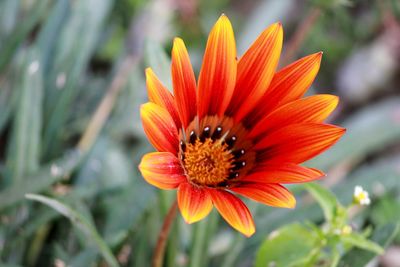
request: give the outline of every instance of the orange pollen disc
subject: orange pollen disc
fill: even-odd
[[[229,117],[205,116],[200,122],[196,117],[189,125],[186,129],[180,132],[180,142],[179,157],[188,179],[192,183],[200,186],[219,187],[229,187],[238,182],[252,167],[255,160],[255,152],[251,150],[252,145],[251,141],[245,138],[247,131],[241,124],[234,124],[233,119]]]
[[[228,145],[219,141],[214,141],[210,138],[205,139],[202,143],[198,138],[192,143],[187,143],[183,157],[183,163],[189,180],[195,184],[209,186],[216,186],[221,183],[225,182],[228,178],[234,162],[234,157],[228,149]]]

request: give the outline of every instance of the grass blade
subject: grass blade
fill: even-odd
[[[56,182],[66,177],[78,166],[82,159],[84,154],[77,150],[75,150],[69,153],[68,153],[62,158],[54,161],[43,167],[37,172],[14,184],[8,188],[0,192],[0,210],[15,204],[19,202],[24,199],[24,195],[28,193],[34,193],[42,191],[46,189],[51,185]]]
[[[27,18],[17,25],[17,29],[14,30],[10,37],[6,39],[4,44],[1,46],[0,55],[2,55],[0,58],[0,73],[3,71],[14,55],[16,50],[26,37],[38,23],[43,15],[46,13],[48,6],[49,0],[44,0],[42,1],[37,1],[38,3],[33,5],[33,9],[27,14]]]
[[[87,235],[90,240],[92,240],[97,247],[99,251],[106,261],[110,267],[118,267],[119,265],[116,259],[112,253],[110,249],[99,234],[95,228],[86,218],[76,211],[70,207],[54,199],[53,199],[39,195],[31,194],[27,194],[26,198],[30,200],[37,201],[50,207],[57,211],[66,217],[70,220],[72,224],[81,230]]]
[[[12,139],[10,143],[7,160],[8,166],[12,172],[12,183],[19,181],[26,175],[38,170],[39,166],[40,152],[42,121],[43,84],[42,79],[42,73],[38,54],[35,50],[31,50],[27,55],[21,71],[21,81],[16,81],[19,92],[19,96],[14,118],[13,133]]]

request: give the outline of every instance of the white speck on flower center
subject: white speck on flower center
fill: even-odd
[[[371,202],[369,197],[369,193],[362,188],[361,186],[357,185],[354,190],[353,199],[354,203],[361,205],[369,205]]]

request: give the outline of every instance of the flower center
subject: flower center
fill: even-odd
[[[229,176],[231,168],[233,167],[233,161],[234,157],[228,149],[228,145],[219,141],[214,141],[210,138],[205,139],[203,143],[198,137],[194,142],[186,144],[183,160],[183,164],[187,173],[189,180],[196,184],[211,186],[215,186],[226,181]]]
[[[229,187],[247,173],[251,169],[255,159],[255,152],[251,150],[252,145],[251,141],[246,139],[246,129],[240,124],[233,123],[233,119],[228,117],[206,116],[199,122],[196,117],[184,131],[180,131],[180,148],[179,155],[187,177],[190,182],[201,186],[218,187]]]

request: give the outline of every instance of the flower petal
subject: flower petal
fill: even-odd
[[[249,133],[249,137],[254,138],[261,135],[266,135],[266,134],[290,124],[310,122],[320,123],[326,119],[336,107],[338,103],[338,97],[331,95],[315,95],[303,99],[299,99],[282,106],[266,116],[257,123]]]
[[[190,224],[199,221],[208,215],[212,209],[213,205],[212,204],[212,200],[209,192],[203,188],[194,186],[188,183],[183,183],[179,186],[177,195],[178,205],[180,209],[182,215],[185,221]]]
[[[246,126],[251,126],[267,114],[278,107],[301,97],[313,82],[319,70],[322,55],[322,51],[302,58],[279,71],[274,76],[266,92],[253,110],[246,116],[245,120]]]
[[[306,123],[302,124],[292,124],[273,132],[273,133],[266,136],[253,147],[258,150],[258,161],[263,162],[284,162],[301,163],[321,153],[330,147],[339,140],[339,139],[345,132],[346,129],[332,125],[313,123]]]
[[[222,116],[230,102],[233,92],[236,80],[236,72],[237,68],[236,55],[236,47],[233,30],[229,19],[224,15],[222,15],[214,26],[209,36],[206,47],[202,65],[199,76],[198,89],[198,114],[200,119],[207,115],[214,115],[216,114]]]
[[[235,118],[236,121],[240,121],[254,106],[262,97],[267,89],[274,75],[279,59],[282,47],[283,37],[283,31],[280,23],[275,23],[266,29],[256,40],[243,56],[239,59],[237,70],[237,78],[236,85],[232,99],[228,109],[227,113]]]
[[[174,92],[176,103],[183,126],[186,128],[196,115],[197,111],[196,98],[196,82],[193,70],[188,53],[184,44],[183,40],[179,38],[175,38],[173,47],[172,52],[172,62],[171,67],[172,77]]]
[[[187,181],[186,177],[179,161],[172,153],[166,152],[153,152],[144,155],[139,166],[139,170],[141,171],[142,175],[146,181],[150,184],[162,189],[173,189],[179,186],[183,182]]]
[[[250,212],[244,203],[240,199],[228,192],[220,190],[213,189],[209,189],[212,197],[213,202],[216,208],[224,219],[234,228],[246,236],[249,237],[254,234],[255,230],[253,219]]]
[[[284,187],[278,184],[251,183],[244,183],[237,186],[238,187],[231,188],[231,190],[239,194],[254,200],[270,206],[286,208],[294,208],[296,204],[296,200],[290,191],[289,191]]]
[[[170,92],[161,82],[154,73],[151,68],[147,68],[145,72],[146,76],[146,84],[148,92],[148,96],[150,101],[166,109],[169,113],[173,119],[178,130],[181,126],[181,122],[178,114],[173,95]]]
[[[296,164],[290,163],[268,164],[264,164],[260,163],[262,164],[258,166],[252,171],[253,172],[240,179],[244,182],[267,183],[267,184],[276,183],[284,184],[291,183],[301,183],[313,181],[320,178],[324,177],[326,175],[324,173],[316,169],[304,167]]]
[[[174,122],[171,116],[166,109],[154,103],[149,102],[142,105],[141,108],[141,117],[144,130],[149,140],[155,148],[159,151],[168,151],[176,154],[179,148],[178,137],[178,132]]]

